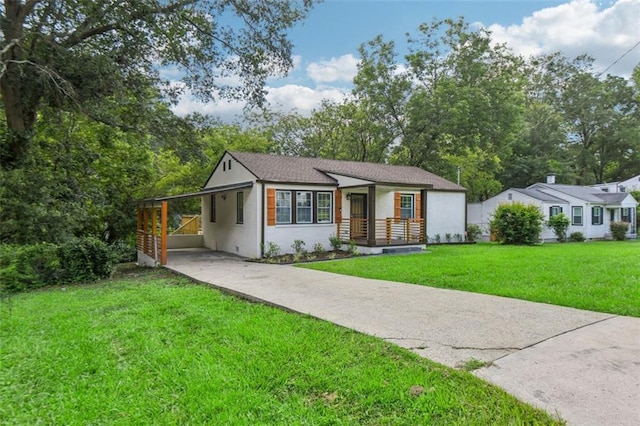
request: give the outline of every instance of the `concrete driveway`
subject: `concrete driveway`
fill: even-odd
[[[640,425],[640,319],[580,310],[493,296],[384,281],[357,278],[281,265],[271,265],[245,262],[236,257],[203,250],[189,250],[170,253],[168,268],[199,281],[241,296],[326,320],[388,341],[447,366],[456,367],[473,358],[489,362],[489,366],[475,371],[476,375],[503,388],[520,399],[542,408],[574,425]]]

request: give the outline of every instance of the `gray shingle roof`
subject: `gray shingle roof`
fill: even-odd
[[[620,192],[618,193],[608,193],[602,192],[602,194],[598,194],[597,196],[603,200],[606,204],[618,204],[622,202],[629,194],[629,193]]]
[[[285,182],[335,185],[336,181],[325,173],[330,173],[342,175],[382,184],[413,185],[417,186],[426,185],[432,185],[435,190],[467,191],[465,188],[420,168],[408,166],[399,166],[383,164],[336,160],[240,152],[229,152],[229,154],[250,171],[260,180],[272,182]]]
[[[536,190],[543,192],[547,189],[555,190],[591,203],[610,204],[616,204],[622,201],[629,194],[625,193],[608,193],[604,192],[600,189],[586,186],[555,184],[547,184],[537,183],[526,189],[531,190]]]
[[[567,201],[551,195],[547,194],[536,189],[529,189],[513,188],[508,189],[514,191],[515,191],[531,197],[543,201],[548,202],[567,203]]]

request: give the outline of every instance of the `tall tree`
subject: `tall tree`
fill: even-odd
[[[463,19],[438,21],[421,25],[418,37],[410,39],[410,52],[407,59],[413,79],[417,82],[406,109],[409,122],[408,129],[396,152],[397,160],[426,168],[454,180],[458,166],[475,164],[474,159],[482,159],[485,186],[461,180],[462,185],[479,188],[470,191],[470,200],[480,199],[489,195],[496,187],[497,177],[502,167],[500,161],[494,161],[499,153],[508,152],[509,148],[519,137],[524,121],[524,78],[522,61],[504,46],[492,44],[490,34],[485,30],[472,30]],[[477,170],[462,174],[469,177],[477,175]]]
[[[267,76],[286,72],[291,66],[291,44],[287,37],[287,29],[304,17],[313,0],[291,2],[286,0],[134,0],[130,1],[56,0],[5,0],[0,18],[0,92],[4,105],[8,134],[0,147],[0,167],[6,168],[15,166],[26,156],[38,112],[44,106],[81,111],[101,121],[112,122],[101,106],[105,96],[117,101],[123,95],[130,95],[162,82],[160,71],[162,67],[177,66],[182,74],[183,86],[205,100],[221,97],[243,98],[260,105],[264,95],[264,82]],[[240,77],[241,83],[226,83],[225,78],[232,75]],[[165,85],[166,90],[177,87]]]

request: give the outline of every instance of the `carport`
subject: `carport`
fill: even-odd
[[[204,196],[242,188],[250,186],[252,182],[238,184],[217,186],[204,189],[196,192],[177,195],[152,198],[137,201],[137,231],[136,245],[139,264],[150,266],[167,265],[168,250],[175,248],[195,248],[204,247],[203,235],[180,235],[172,236],[168,234],[169,202],[189,198],[200,198]]]

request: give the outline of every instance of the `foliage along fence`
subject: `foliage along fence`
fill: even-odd
[[[43,243],[32,245],[0,245],[0,294],[11,293],[34,289],[50,285],[60,285],[83,282],[90,282],[110,276],[114,265],[119,259],[114,250],[105,243],[97,239],[89,237],[70,241],[59,245],[48,243]]]

